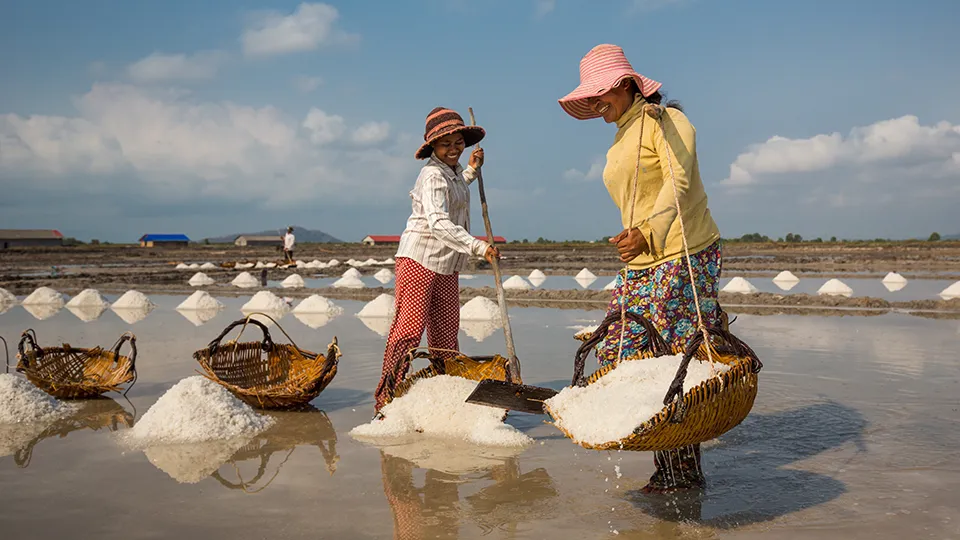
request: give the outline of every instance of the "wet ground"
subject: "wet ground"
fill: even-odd
[[[277,426],[240,448],[213,446],[162,451],[124,451],[111,431],[125,429],[179,379],[197,373],[191,355],[238,317],[244,298],[221,298],[228,308],[209,320],[184,317],[173,309],[184,296],[150,296],[159,307],[130,324],[111,310],[86,323],[65,308],[40,321],[18,305],[0,316],[0,335],[12,341],[27,327],[35,328],[41,344],[109,345],[126,329],[137,334],[139,379],[128,398],[88,403],[75,419],[0,441],[0,486],[2,538],[613,538],[950,538],[960,538],[960,432],[955,428],[960,390],[960,322],[887,314],[873,317],[757,316],[741,313],[731,329],[755,349],[764,362],[757,402],[747,421],[703,448],[708,487],[701,495],[678,497],[644,496],[639,491],[652,471],[652,454],[587,451],[575,445],[538,416],[513,414],[507,419],[537,441],[524,451],[508,452],[423,441],[379,448],[356,442],[346,432],[369,419],[383,348],[383,322],[357,319],[362,302],[338,301],[346,313],[328,321],[285,316],[279,323],[301,347],[321,351],[335,334],[344,350],[339,374],[308,412],[279,414]],[[604,313],[596,310],[515,308],[510,311],[526,383],[560,388],[570,380],[575,342],[568,327],[596,322]],[[461,349],[468,354],[503,353],[502,332],[469,325],[461,335]]]

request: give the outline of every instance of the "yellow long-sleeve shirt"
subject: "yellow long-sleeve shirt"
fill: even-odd
[[[641,114],[645,101],[639,94],[633,105],[617,122],[618,130],[614,143],[608,151],[603,176],[604,182],[614,202],[620,209],[624,229],[638,228],[644,236],[651,248],[650,253],[640,255],[628,264],[631,269],[646,269],[683,255],[683,246],[678,214],[666,155],[670,153],[689,249],[691,255],[709,246],[720,238],[719,230],[709,211],[706,194],[700,176],[696,150],[696,130],[683,112],[672,108],[666,108],[662,114],[663,132],[658,126],[656,120],[648,116],[643,123],[643,138],[640,146]],[[638,149],[640,153],[640,170],[635,203],[630,198],[636,170]],[[629,223],[631,203],[635,205],[633,223]]]

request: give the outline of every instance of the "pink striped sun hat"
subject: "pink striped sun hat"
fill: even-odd
[[[567,95],[558,100],[562,108],[574,118],[584,120],[601,117],[589,104],[589,99],[597,97],[612,89],[624,79],[629,77],[634,79],[643,96],[648,97],[663,85],[636,72],[627,59],[621,47],[609,44],[601,44],[590,50],[580,61],[580,85]]]

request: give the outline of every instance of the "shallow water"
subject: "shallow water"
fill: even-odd
[[[19,306],[0,316],[0,335],[14,340],[25,327],[36,329],[40,343],[110,344],[127,328],[137,334],[139,379],[128,398],[88,403],[79,417],[38,432],[0,433],[0,442],[17,443],[14,454],[0,457],[0,516],[4,538],[89,537],[112,538],[204,537],[231,538],[606,538],[618,533],[619,538],[960,538],[960,431],[955,429],[960,372],[956,354],[960,333],[957,321],[928,320],[893,314],[871,317],[739,316],[732,330],[753,346],[765,363],[757,402],[746,422],[703,448],[709,486],[699,497],[646,497],[639,492],[653,468],[650,453],[587,451],[573,444],[538,416],[514,414],[507,419],[537,441],[522,451],[500,451],[421,440],[377,449],[353,440],[346,432],[370,418],[384,339],[354,315],[363,303],[337,301],[346,311],[315,330],[288,313],[279,323],[301,347],[321,351],[335,334],[344,350],[337,379],[313,403],[317,411],[279,414],[277,426],[256,439],[188,448],[124,451],[110,431],[124,429],[177,381],[196,372],[191,353],[213,339],[226,324],[241,317],[242,298],[225,298],[226,309],[200,327],[173,310],[182,297],[153,296],[158,307],[143,319],[129,325],[110,310],[86,324],[65,309],[40,322]],[[525,383],[561,387],[569,381],[575,345],[569,326],[598,321],[602,311],[511,309]],[[480,343],[461,332],[461,348],[468,354],[503,352],[498,330]],[[270,333],[280,343],[286,340],[273,324]]]

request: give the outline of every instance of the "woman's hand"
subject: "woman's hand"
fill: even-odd
[[[469,166],[476,170],[480,168],[483,164],[484,160],[484,152],[482,148],[476,148],[471,154],[469,161]]]
[[[492,246],[488,246],[484,254],[484,259],[492,265],[494,262],[494,260],[499,260],[501,255],[498,249]]]
[[[635,228],[631,228],[623,231],[614,237],[610,238],[609,242],[616,245],[622,262],[628,262],[634,259],[640,255],[649,252],[649,244],[641,233],[639,229]]]

